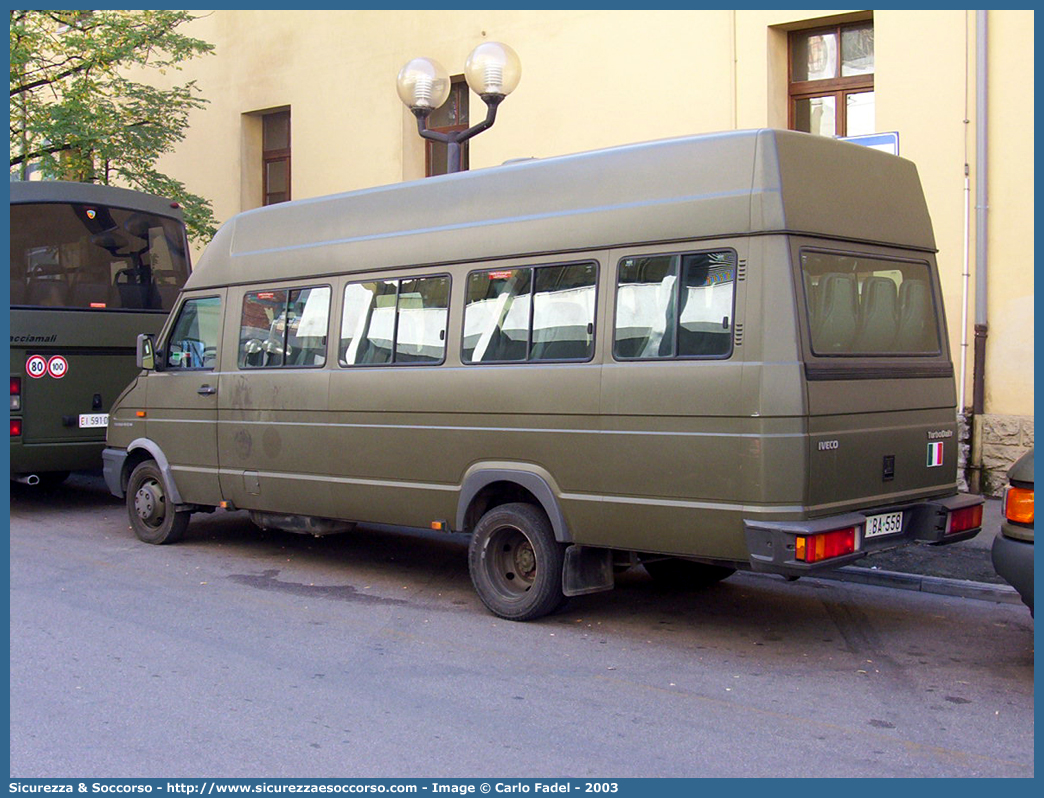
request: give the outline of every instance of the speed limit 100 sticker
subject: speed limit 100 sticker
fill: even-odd
[[[33,378],[41,378],[47,373],[48,369],[47,359],[39,355],[33,355],[27,359],[25,368],[28,375]]]
[[[55,355],[48,360],[47,367],[48,374],[52,377],[58,379],[62,378],[66,373],[68,369],[68,365],[67,361],[63,356]]]

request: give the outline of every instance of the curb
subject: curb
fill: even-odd
[[[835,570],[816,574],[816,578],[894,588],[980,600],[1016,604],[1022,604],[1021,598],[1014,588],[1006,585],[976,582],[965,580],[881,570],[852,566],[844,566]]]

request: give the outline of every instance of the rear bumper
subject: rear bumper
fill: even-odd
[[[994,568],[999,576],[1016,589],[1025,604],[1032,610],[1033,606],[1034,572],[1034,548],[1032,542],[1015,540],[998,534],[994,541],[991,552]]]
[[[27,474],[60,471],[94,470],[102,466],[101,453],[104,446],[104,441],[74,441],[54,443],[28,443],[12,441],[11,445],[10,458],[12,474],[21,473]]]
[[[760,520],[745,520],[744,524],[750,564],[753,571],[797,577],[850,564],[870,553],[916,542],[938,545],[948,544],[972,538],[981,530],[981,526],[948,535],[946,529],[950,514],[955,511],[984,504],[981,497],[961,494],[927,501],[871,508],[862,511],[802,521],[777,522]],[[852,553],[809,564],[796,559],[796,537],[814,535],[849,527],[855,527],[855,549]],[[867,517],[900,511],[904,514],[900,532],[869,538],[865,537]]]

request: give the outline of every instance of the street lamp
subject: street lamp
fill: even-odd
[[[464,69],[465,78],[470,88],[478,94],[487,107],[486,119],[466,130],[446,133],[429,130],[426,123],[430,114],[445,102],[450,92],[450,78],[445,69],[436,61],[426,58],[414,58],[402,68],[397,79],[397,90],[400,98],[416,117],[420,137],[447,144],[447,173],[461,171],[461,149],[460,144],[492,126],[495,120],[498,106],[517,86],[521,75],[521,65],[517,54],[508,46],[495,42],[486,42],[476,47],[467,58]]]

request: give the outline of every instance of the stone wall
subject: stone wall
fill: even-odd
[[[981,455],[983,469],[981,487],[982,495],[999,496],[1006,484],[1007,471],[1020,456],[1034,445],[1034,416],[1023,416],[983,414],[979,420]]]
[[[968,492],[969,488],[967,476],[967,468],[970,456],[971,438],[971,427],[970,423],[971,417],[963,413],[959,413],[957,417],[958,429],[958,460],[957,479],[959,492]]]

